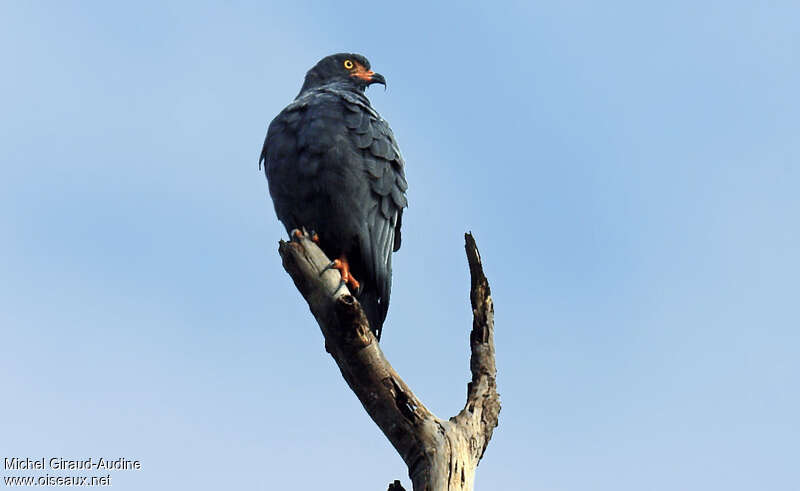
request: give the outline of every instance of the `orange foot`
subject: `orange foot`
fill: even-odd
[[[306,235],[305,229],[293,229],[290,235],[292,239],[299,240]],[[308,236],[314,243],[319,244],[319,237],[315,230],[307,233]]]
[[[333,260],[323,271],[323,273],[329,269],[335,269],[339,271],[341,275],[341,282],[348,285],[354,293],[358,294],[360,292],[361,284],[353,276],[350,271],[350,267],[346,257],[343,255],[338,259]]]

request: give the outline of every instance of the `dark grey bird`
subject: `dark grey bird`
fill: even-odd
[[[404,162],[392,131],[386,121],[374,110],[365,94],[365,88],[374,83],[386,85],[384,77],[372,71],[368,59],[358,54],[341,53],[325,57],[308,71],[299,94],[270,124],[259,161],[264,167],[276,213],[290,235],[302,228],[309,230],[324,252],[335,261],[330,265],[341,272],[342,280],[351,287],[365,311],[373,332],[379,340],[388,309],[392,282],[392,255],[401,245],[401,225],[403,209],[407,206]]]

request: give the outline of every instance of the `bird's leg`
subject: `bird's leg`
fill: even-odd
[[[357,295],[360,293],[361,285],[351,273],[349,264],[345,256],[341,255],[339,259],[335,259],[322,270],[321,274],[330,269],[335,269],[339,271],[341,275],[341,281],[342,285],[346,284]]]

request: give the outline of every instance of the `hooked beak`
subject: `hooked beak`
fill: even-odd
[[[356,77],[360,79],[364,82],[366,86],[376,83],[382,84],[386,88],[386,82],[384,77],[380,74],[376,73],[371,70],[367,70],[362,66],[358,63],[357,67],[351,76]]]
[[[372,84],[377,83],[384,85],[384,87],[386,87],[386,83],[385,79],[381,74],[372,72],[368,72],[371,73],[370,77],[367,82],[368,86]]]

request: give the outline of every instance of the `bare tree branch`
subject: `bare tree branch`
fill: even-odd
[[[474,239],[471,234],[465,234],[466,248],[472,281],[471,296],[474,320],[470,337],[472,381],[468,385],[468,397],[464,409],[448,421],[440,420],[424,406],[389,363],[372,333],[362,308],[345,286],[339,287],[340,279],[338,272],[324,269],[330,261],[314,242],[305,236],[296,241],[280,242],[279,249],[284,267],[307,302],[324,335],[326,349],[333,357],[346,381],[373,420],[378,425],[408,466],[414,490],[438,491],[473,490],[475,470],[497,425],[500,406],[496,385],[496,374],[493,335],[493,307],[489,288]],[[400,483],[396,481],[389,489],[402,489]]]
[[[494,339],[494,310],[489,285],[483,271],[480,255],[473,236],[467,232],[465,236],[465,248],[470,268],[471,284],[471,301],[473,312],[473,326],[470,336],[471,355],[470,364],[472,379],[467,388],[467,403],[460,413],[452,419],[460,425],[469,426],[476,439],[475,444],[481,451],[476,456],[480,461],[493,433],[493,429],[497,426],[500,407],[499,395],[496,389],[496,373]]]

